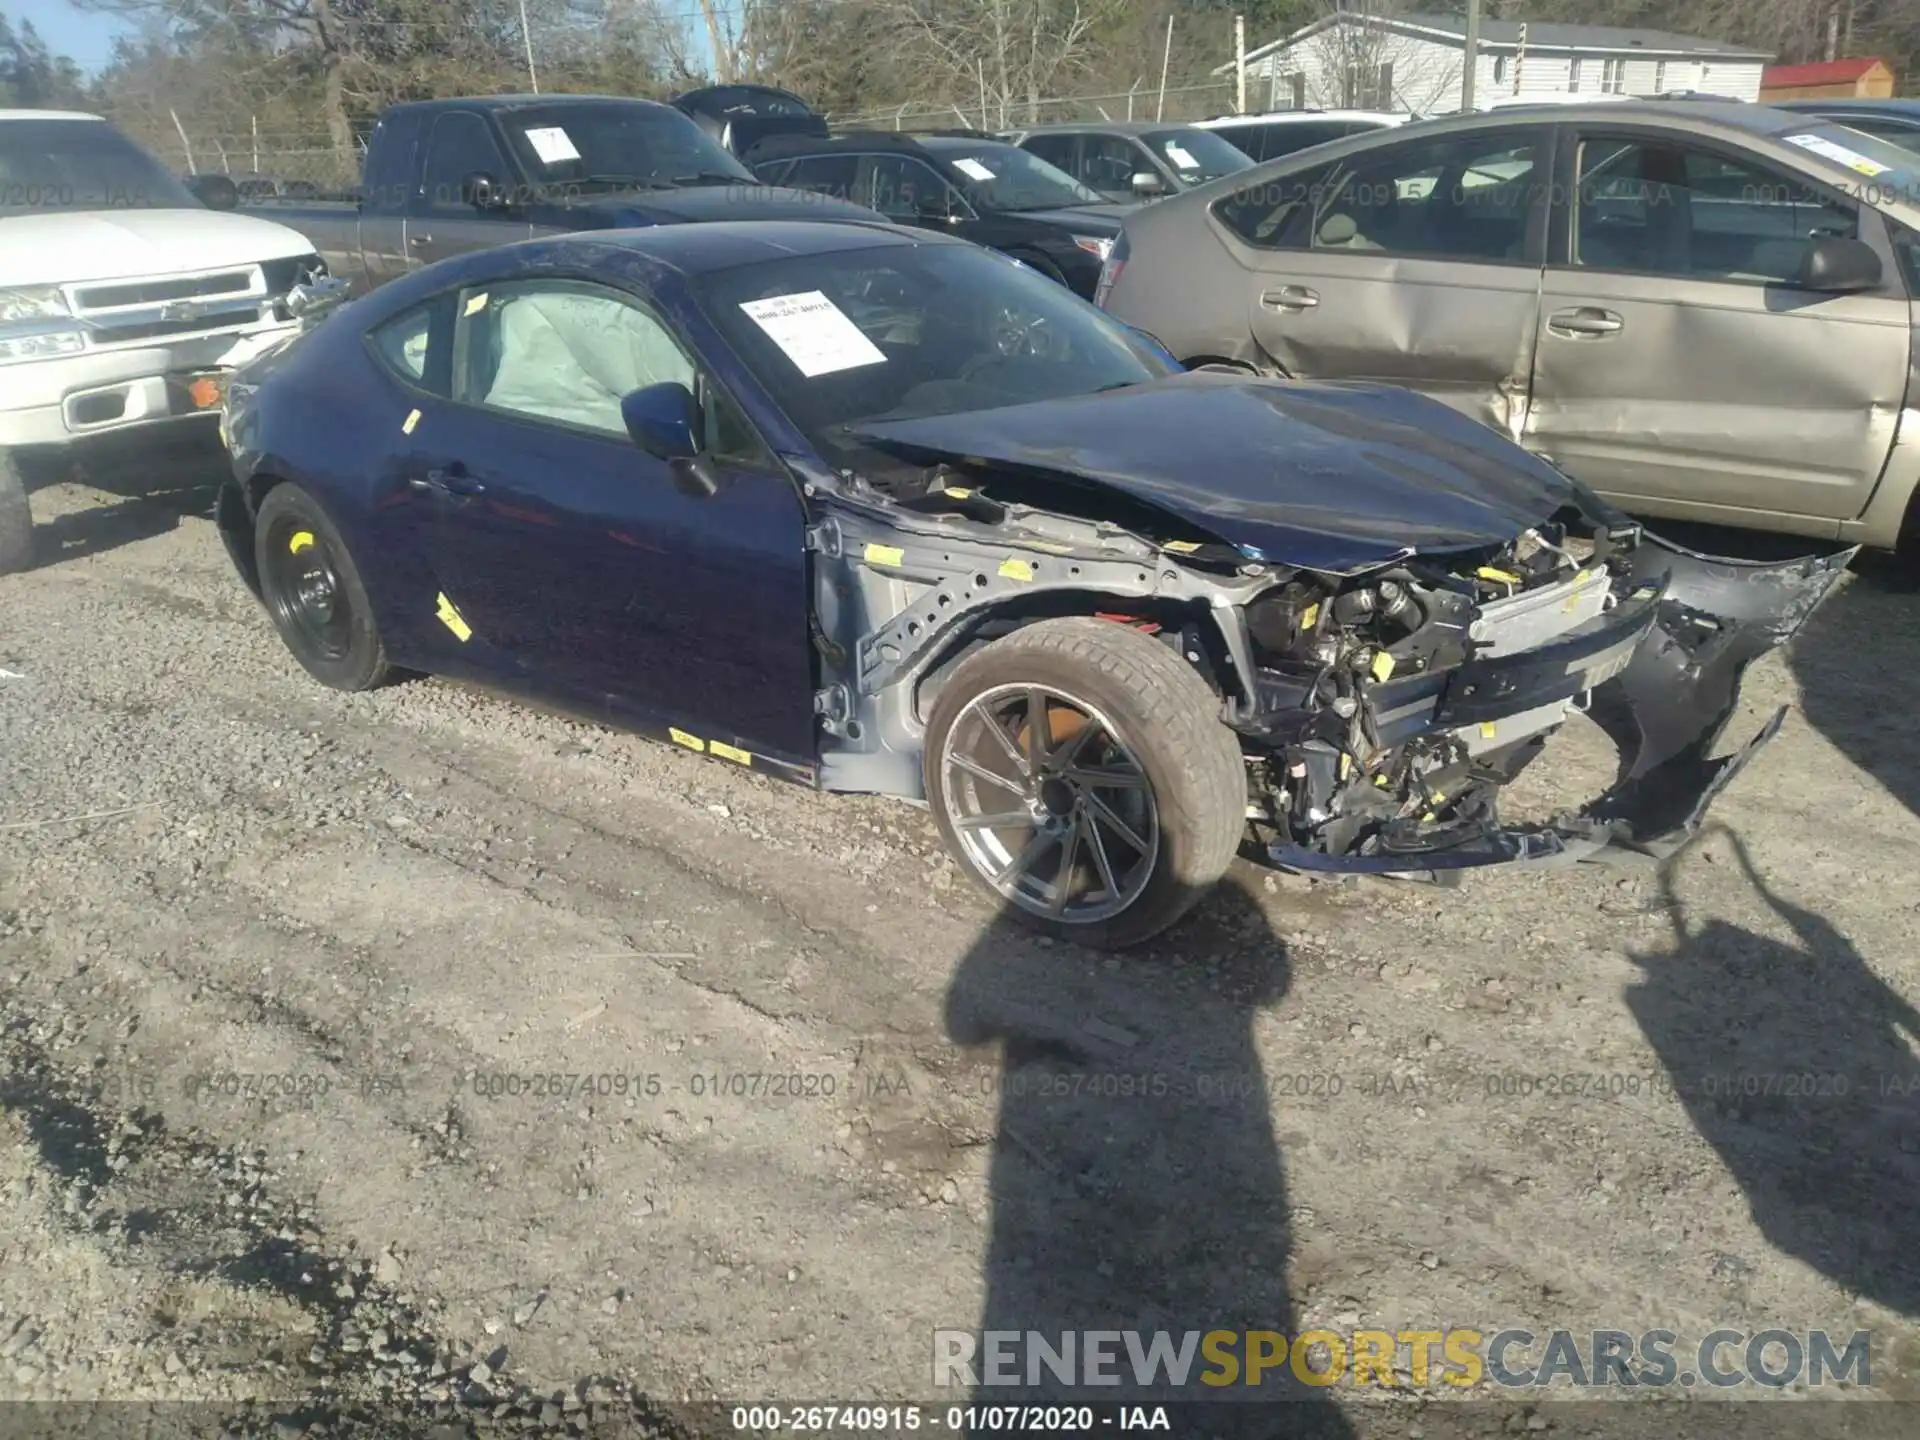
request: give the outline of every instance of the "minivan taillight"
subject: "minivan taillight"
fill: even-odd
[[[1095,305],[1104,309],[1127,261],[1129,250],[1125,227],[1115,239],[1103,263],[1097,282],[1094,297]]]

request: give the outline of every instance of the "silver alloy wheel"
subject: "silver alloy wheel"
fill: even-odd
[[[1157,804],[1145,772],[1112,722],[1091,705],[1048,686],[1021,684],[995,687],[971,699],[949,728],[939,762],[946,818],[973,868],[1006,900],[1038,916],[1075,925],[1099,922],[1120,914],[1139,898],[1154,872],[1161,840]]]

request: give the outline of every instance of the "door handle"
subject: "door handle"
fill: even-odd
[[[1612,335],[1625,327],[1622,318],[1613,312],[1593,307],[1579,307],[1556,312],[1549,317],[1549,328],[1555,333],[1572,337]]]
[[[1303,310],[1318,306],[1319,297],[1315,291],[1304,286],[1288,285],[1262,293],[1261,302],[1269,308],[1291,310]]]
[[[485,487],[468,473],[463,466],[456,463],[450,466],[430,468],[423,475],[410,477],[407,482],[409,488],[419,491],[436,493],[458,499],[465,499],[481,494]]]

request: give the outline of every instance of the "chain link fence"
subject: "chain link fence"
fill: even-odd
[[[1054,123],[1082,121],[1188,121],[1208,118],[1232,111],[1237,97],[1237,84],[1232,80],[1174,87],[1162,91],[1156,86],[1141,86],[1127,92],[1046,98],[997,104],[990,100],[935,109],[916,105],[832,115],[832,123],[843,128],[906,130],[957,127],[996,131]]]

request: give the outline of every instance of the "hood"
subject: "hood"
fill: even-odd
[[[312,242],[288,226],[238,213],[198,209],[126,209],[16,215],[0,218],[0,286],[67,284],[219,269],[314,253]]]
[[[1041,470],[1108,484],[1227,541],[1253,558],[1331,573],[1354,573],[1416,551],[1454,550],[1508,542],[1586,495],[1570,478],[1501,436],[1438,402],[1393,387],[1352,382],[1291,382],[1212,372],[1182,373],[1115,391],[974,412],[870,424],[857,429],[864,441],[929,456]]]
[[[595,213],[642,217],[643,223],[656,224],[734,220],[884,220],[876,211],[817,192],[742,181],[737,184],[694,186],[668,190],[652,190],[617,200],[597,201],[586,208]]]
[[[1126,217],[1139,206],[1122,204],[1089,205],[1013,212],[1018,218],[1056,225],[1063,229],[1099,236],[1117,236]]]

